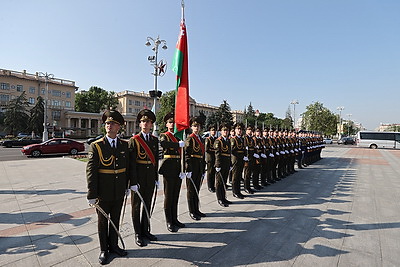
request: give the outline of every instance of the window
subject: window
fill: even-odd
[[[29,103],[31,104],[35,104],[35,98],[29,97]]]
[[[17,89],[18,92],[22,92],[23,90],[23,85],[17,85],[16,89]]]
[[[52,96],[62,97],[61,96],[61,91],[59,90],[52,90]]]
[[[135,104],[136,106],[140,106],[140,101],[137,101],[136,99]]]
[[[45,95],[45,88],[42,88],[41,90],[41,94],[44,95]]]
[[[53,120],[59,120],[61,116],[61,111],[57,110],[56,111],[52,111],[52,116]]]
[[[143,107],[146,107],[146,102],[143,102]]]
[[[135,113],[139,113],[140,111],[140,109],[136,108],[135,111]]]
[[[10,84],[8,83],[1,83],[0,86],[1,89],[4,90],[10,90]]]
[[[0,95],[0,101],[3,101],[8,102],[10,100],[10,96],[8,95]]]
[[[132,108],[128,108],[128,112],[131,113],[132,113]]]
[[[132,100],[131,99],[128,101],[129,105],[132,105]]]
[[[60,101],[58,100],[52,100],[52,105],[55,106],[60,106]]]
[[[71,102],[69,101],[65,101],[65,106],[67,107],[71,107]]]
[[[66,92],[66,98],[71,98],[71,92]]]

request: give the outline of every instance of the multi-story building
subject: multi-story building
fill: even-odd
[[[53,77],[47,81],[48,91],[46,94],[46,78],[37,72],[34,74],[27,73],[25,70],[21,72],[3,69],[0,69],[0,112],[4,112],[5,109],[9,102],[25,92],[30,107],[32,107],[36,104],[38,96],[40,96],[45,100],[47,100],[47,121],[49,126],[54,127],[60,127],[66,119],[65,115],[67,111],[73,111],[75,103],[75,92],[78,88],[73,81]]]
[[[0,69],[0,112],[4,111],[10,101],[25,91],[26,95],[31,107],[35,105],[38,96],[42,96],[43,99],[47,99],[47,119],[50,135],[55,132],[67,133],[71,133],[75,136],[82,137],[91,136],[100,134],[101,121],[103,112],[96,113],[78,112],[74,110],[75,102],[75,93],[78,88],[73,81],[57,78],[52,78],[48,80],[48,91],[46,95],[46,84],[45,78],[37,72],[34,74],[30,74],[25,71],[21,72],[9,70]],[[126,120],[125,135],[130,135],[138,132],[140,128],[135,118],[141,109],[153,109],[154,100],[149,93],[126,90],[115,94],[119,100],[118,109]],[[201,112],[208,116],[218,110],[218,107],[207,104],[197,103],[193,98],[189,98],[189,104],[190,116],[198,116]],[[234,122],[242,122],[244,115],[243,111],[232,111]],[[157,101],[157,109],[161,108]]]

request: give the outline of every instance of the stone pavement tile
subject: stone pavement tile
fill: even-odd
[[[267,246],[268,248],[267,253],[273,256],[275,256],[284,260],[289,260],[294,258],[298,256],[302,249],[302,245],[309,240],[309,235],[283,227],[276,234],[273,239],[271,239]]]
[[[380,234],[381,248],[382,259],[384,263],[384,266],[400,266],[400,258],[398,257],[400,249],[400,230],[399,232],[400,225],[400,221],[394,222],[389,222],[381,224],[381,229],[379,233]]]
[[[24,266],[35,267],[39,267],[40,265],[38,259],[36,255],[30,255],[32,256],[24,257],[19,257],[18,260],[5,265],[1,265],[1,266],[8,267],[19,267]]]
[[[4,212],[0,212],[0,230],[4,230],[4,231],[10,228],[20,226],[25,224],[24,218],[23,217],[21,213],[17,212],[5,212],[6,210],[3,209],[3,203],[2,206],[2,211],[4,211]]]
[[[347,267],[352,266],[356,267],[373,266],[384,266],[382,263],[382,259],[378,256],[364,252],[360,251],[356,252],[358,253],[353,253],[351,250],[350,253],[340,255],[339,260],[336,266],[341,267]]]
[[[76,256],[81,255],[80,251],[68,235],[53,234],[48,236],[44,238],[40,238],[33,242],[35,249],[39,261],[42,266],[50,266],[59,263]]]
[[[86,258],[82,255],[75,257],[66,260],[57,264],[56,264],[52,266],[67,267],[77,267],[92,266]],[[99,263],[98,265],[100,265]]]
[[[294,213],[295,213],[290,219],[285,226],[288,229],[292,230],[296,232],[301,232],[302,234],[309,235],[313,232],[316,226],[320,224],[320,222],[318,218],[317,218],[302,214],[299,213],[302,211],[295,210]]]
[[[22,258],[28,257],[35,254],[35,247],[32,245],[30,237],[27,235],[16,235],[9,237],[0,237],[0,266],[17,261]]]
[[[41,227],[37,227],[36,223],[32,228],[33,229],[28,229],[28,231],[32,241],[34,241],[42,238],[46,238],[52,235],[65,235],[67,234],[64,228],[60,224],[56,223],[52,224],[49,224],[45,226]]]
[[[379,230],[376,229],[376,225],[370,224],[353,224],[348,226],[348,234],[353,236],[345,238],[343,244],[343,249],[355,254],[364,253],[381,257],[380,252],[381,245],[381,241],[379,235]]]
[[[34,207],[32,208],[26,209],[23,211],[21,213],[25,222],[25,223],[29,223],[41,221],[47,219],[52,215],[47,206],[43,205],[43,206]]]

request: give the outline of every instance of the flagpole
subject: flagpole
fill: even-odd
[[[183,21],[185,19],[184,16],[184,6],[185,8],[184,0],[181,0],[182,13],[181,17]]]

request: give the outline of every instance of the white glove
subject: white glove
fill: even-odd
[[[126,189],[125,192],[125,196],[128,197],[130,193],[130,189]]]
[[[257,145],[254,147],[258,149],[260,147]]]
[[[298,152],[298,149],[294,149],[295,152]]]
[[[299,147],[298,151],[302,151],[301,147],[300,149]]]
[[[155,186],[156,184],[157,189],[159,189],[159,181],[155,181]]]
[[[263,158],[267,158],[267,156],[263,153],[261,153],[261,157]]]
[[[96,199],[87,199],[87,201],[89,205],[90,206],[94,205],[97,201],[97,197]]]
[[[246,150],[248,150],[248,146],[246,146]]]
[[[279,152],[276,152],[276,155],[279,156]]]
[[[280,154],[283,155],[286,153],[284,151],[280,151]]]
[[[186,177],[190,179],[192,176],[192,172],[187,172],[186,175]]]
[[[131,190],[135,192],[137,192],[139,188],[138,185],[134,185],[130,187]]]
[[[179,175],[179,177],[181,180],[185,178],[186,177],[185,173],[181,172]]]
[[[294,151],[292,150],[290,150],[290,153],[294,153]]]
[[[272,149],[274,149],[274,146],[271,146]]]
[[[185,142],[183,141],[179,141],[178,144],[179,142],[179,147],[184,147],[185,146]]]
[[[217,167],[215,168],[216,172],[220,172],[221,170],[221,168],[219,167]]]
[[[259,155],[255,153],[254,155],[253,153],[253,157],[259,159],[261,157]]]
[[[233,167],[229,167],[231,168],[228,170],[232,171]]]
[[[289,154],[289,151],[287,150],[284,151],[286,152],[284,153]]]
[[[245,161],[249,161],[248,157],[246,156],[242,159]]]
[[[206,173],[204,173],[203,172],[201,180],[202,179],[204,179]]]
[[[275,156],[271,153],[268,155],[273,158]]]

